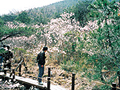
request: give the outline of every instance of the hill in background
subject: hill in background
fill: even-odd
[[[56,18],[60,17],[60,13],[61,15],[64,11],[64,9],[66,9],[74,5],[76,5],[76,3],[80,0],[66,0],[62,1],[55,3],[45,6],[32,9],[26,10],[24,11],[27,12],[28,16],[31,18],[31,22],[29,23],[36,24],[41,24],[39,23],[48,24],[46,23],[52,19],[52,18]],[[0,16],[1,19],[2,17],[2,20],[6,21],[4,22],[10,21],[14,21],[18,16],[21,12],[16,12],[18,13],[11,13],[7,15]]]

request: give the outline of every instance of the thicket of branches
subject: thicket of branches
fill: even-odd
[[[120,64],[119,59],[120,61],[120,25],[119,6],[118,2],[115,2],[114,0],[110,2],[109,0],[96,0],[96,1],[89,5],[87,8],[89,12],[87,13],[89,19],[90,17],[92,21],[97,20],[98,29],[90,31],[89,33],[84,33],[84,35],[81,39],[80,34],[81,33],[73,32],[64,34],[70,37],[70,40],[65,42],[64,49],[66,53],[66,56],[64,61],[63,61],[65,66],[63,66],[63,68],[68,70],[69,71],[84,71],[87,76],[92,80],[96,79],[101,81],[101,80],[105,83],[107,82],[103,81],[102,76],[102,70],[113,71],[115,75],[108,80],[110,81],[106,83],[108,83],[114,82],[117,76],[116,72],[120,71],[120,67],[119,69]],[[67,64],[68,66],[68,67],[66,66]],[[66,61],[67,59],[67,63]]]

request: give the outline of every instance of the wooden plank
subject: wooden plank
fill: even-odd
[[[46,90],[47,88],[47,83],[43,83],[43,85],[39,85],[38,82],[38,81],[28,78],[21,77],[19,76],[15,76],[16,81],[23,83],[21,84],[26,84],[37,87],[38,88],[40,88]],[[63,88],[58,85],[52,85],[51,83],[50,88],[52,90],[67,90]],[[10,76],[10,75],[8,72],[5,77],[9,77],[11,79],[13,78],[8,76]],[[0,72],[0,76],[4,77],[4,73],[2,72]]]
[[[51,90],[67,90],[63,88],[58,85],[51,85]]]
[[[41,89],[47,90],[47,86],[43,85],[39,85],[37,81],[27,78],[16,76],[15,77],[16,81],[17,81],[22,84],[25,85],[23,84],[27,85],[34,86]],[[12,76],[11,78],[9,73],[8,73],[4,76],[4,73],[2,72],[0,72],[0,76],[3,77],[6,77],[12,79]]]
[[[21,77],[17,76],[15,76],[16,80],[19,81],[25,81],[23,82],[33,85],[40,86],[42,86],[38,84],[38,81],[28,78]],[[47,87],[46,84],[45,86],[43,82],[42,88],[43,87]]]
[[[50,84],[50,89],[53,90],[65,90],[67,89],[60,87],[62,86],[56,85],[54,85]],[[47,83],[46,83],[43,85],[47,85]]]

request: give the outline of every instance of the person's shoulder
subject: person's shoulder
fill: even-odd
[[[43,52],[41,51],[37,54],[39,55]]]
[[[41,54],[44,55],[46,53],[43,51],[41,51]]]
[[[12,53],[12,51],[9,51],[9,53]]]
[[[42,53],[45,53],[43,50]]]

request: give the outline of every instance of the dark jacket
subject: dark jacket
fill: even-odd
[[[7,66],[10,70],[11,68],[11,63],[10,59],[13,58],[13,53],[11,51],[7,51],[4,55],[4,62],[6,63],[7,60],[9,60],[9,62],[3,66],[6,67]]]
[[[45,58],[45,52],[44,51],[40,52],[37,56],[38,65],[39,64],[44,65],[45,64],[45,60],[46,56]]]
[[[4,55],[4,59],[6,60],[10,60],[8,59],[13,58],[13,53],[11,51],[7,51]]]

